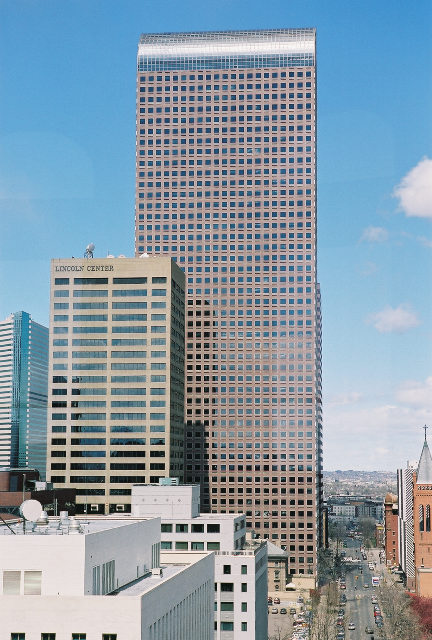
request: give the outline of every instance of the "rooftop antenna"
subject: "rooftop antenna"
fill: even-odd
[[[424,429],[425,433],[425,442],[427,439],[427,430],[429,427],[425,425],[423,426],[425,427],[421,427]]]
[[[84,255],[84,258],[91,258],[95,257],[93,255],[95,248],[95,247],[94,243],[91,243],[87,245]]]

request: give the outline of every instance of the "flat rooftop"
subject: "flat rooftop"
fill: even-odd
[[[142,518],[124,519],[104,517],[94,518],[72,518],[70,517],[62,519],[58,517],[50,517],[47,524],[37,525],[33,522],[26,522],[25,531],[22,520],[18,523],[10,524],[8,521],[8,526],[0,521],[0,535],[28,535],[32,536],[49,535],[88,535],[107,530],[117,528],[139,522],[149,520],[152,518]]]
[[[185,564],[161,564],[162,576],[153,576],[152,574],[148,574],[120,588],[110,595],[119,597],[124,596],[138,596],[146,592],[159,585],[164,581],[179,573],[189,565]]]

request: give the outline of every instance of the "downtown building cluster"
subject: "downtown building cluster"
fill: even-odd
[[[266,637],[267,613],[265,606],[267,559],[266,541],[281,548],[291,580],[310,588],[315,585],[318,550],[322,544],[321,298],[317,276],[316,163],[316,79],[315,32],[311,29],[142,35],[138,46],[135,249],[136,256],[52,260],[48,386],[46,479],[57,489],[75,489],[77,515],[111,517],[111,523],[161,519],[163,562],[191,566],[193,555],[215,553],[216,602],[210,625],[216,638]],[[191,568],[196,583],[183,611],[184,631],[190,638],[208,637],[208,620],[200,625],[189,610],[209,595]],[[137,613],[142,640],[165,638],[176,615],[174,607],[147,625]],[[126,628],[110,633],[90,625],[90,634],[76,632],[76,638],[120,640]],[[146,608],[151,600],[142,596],[154,578],[132,589],[124,575],[118,584],[129,595],[137,595]],[[110,593],[118,587],[116,569],[110,568],[110,588],[100,591],[97,581],[84,593],[80,584],[75,595]],[[151,552],[152,562],[137,566],[136,578],[143,579],[164,563]],[[169,479],[193,490],[193,505],[173,485],[160,486]],[[22,565],[23,576],[15,596],[26,594],[25,572],[38,569]],[[218,527],[232,530],[225,538],[212,535]],[[119,528],[126,548],[132,529]],[[140,504],[139,495],[148,496],[154,510]],[[160,497],[171,491],[168,512]],[[258,541],[246,550],[245,533]],[[58,632],[45,634],[50,640],[64,637]],[[87,557],[85,573],[96,570]],[[48,535],[53,535],[53,526],[43,520]],[[84,541],[91,531],[80,529]]]

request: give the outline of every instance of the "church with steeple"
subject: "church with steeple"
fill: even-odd
[[[432,597],[432,529],[431,525],[432,493],[432,458],[427,440],[425,426],[425,438],[422,451],[416,472],[413,473],[413,518],[414,540],[414,560],[416,577],[415,582],[415,590],[418,595],[425,597]]]

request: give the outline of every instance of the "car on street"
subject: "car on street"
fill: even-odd
[[[292,615],[296,614],[296,608],[292,607],[291,609],[290,607],[289,613]]]
[[[344,640],[345,638],[345,634],[342,630],[338,632],[336,636],[336,640]]]
[[[373,628],[368,625],[365,628],[365,633],[368,634],[373,634],[374,632]]]
[[[272,607],[271,612],[273,614],[277,614],[278,612],[278,608],[276,607]]]
[[[369,584],[365,583],[364,583],[363,587],[366,589],[369,588]]]
[[[354,623],[352,622],[351,621],[348,625],[348,630],[355,630],[355,628],[356,628]]]

